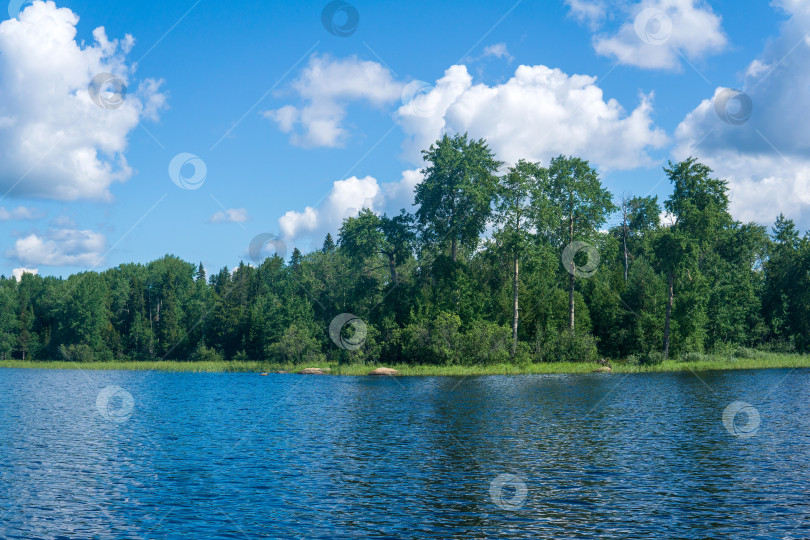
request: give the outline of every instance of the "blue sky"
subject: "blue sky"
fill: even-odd
[[[105,3],[65,1],[28,6],[18,18],[0,23],[0,145],[7,147],[0,160],[3,275],[25,267],[46,275],[63,275],[130,262],[148,262],[169,252],[213,270],[247,260],[248,245],[258,233],[277,234],[291,248],[311,249],[350,212],[363,206],[392,213],[405,204],[418,177],[418,148],[447,130],[487,138],[505,162],[524,157],[544,162],[562,152],[589,158],[617,199],[623,193],[668,195],[661,164],[694,153],[731,182],[734,216],[769,224],[781,210],[809,228],[810,166],[806,128],[797,120],[810,104],[810,54],[804,28],[810,20],[810,10],[796,0],[750,3],[690,0],[511,2],[354,2],[339,5],[333,23],[339,28],[353,9],[360,21],[347,37],[331,34],[321,20],[327,2],[243,2],[236,4],[205,1]],[[168,165],[179,152],[197,155],[207,171],[199,189],[182,189],[169,178]],[[94,74],[109,73],[125,81],[127,91],[120,106],[94,104],[87,89]],[[736,123],[721,120],[716,106],[726,88],[750,95],[754,110]],[[422,90],[411,101],[406,86],[414,80]],[[181,174],[191,176],[194,167],[186,164]],[[730,101],[732,118],[740,102]]]

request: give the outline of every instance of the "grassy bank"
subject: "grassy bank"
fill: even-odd
[[[254,361],[192,362],[171,361],[149,362],[105,362],[85,363],[58,361],[30,361],[8,360],[0,362],[0,368],[82,369],[91,370],[149,370],[175,372],[229,372],[270,373],[284,371],[293,373],[305,367],[329,368],[332,375],[365,375],[375,366],[357,365],[314,364],[310,365],[278,364]],[[810,355],[767,353],[758,352],[751,358],[737,358],[725,356],[703,356],[696,360],[685,361],[671,360],[655,365],[637,365],[620,361],[612,361],[613,373],[628,373],[780,368],[810,368]],[[388,366],[396,369],[406,376],[466,376],[477,375],[590,373],[601,366],[589,363],[567,363],[562,362],[521,365],[504,364],[484,366],[464,366],[396,365]]]

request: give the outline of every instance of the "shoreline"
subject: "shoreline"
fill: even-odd
[[[145,371],[209,373],[286,373],[293,374],[307,367],[316,367],[330,370],[328,375],[365,376],[378,365],[341,365],[324,363],[304,364],[284,364],[255,361],[194,362],[188,361],[123,361],[101,362],[33,361],[8,360],[0,362],[0,368]],[[725,356],[707,355],[699,360],[687,361],[669,360],[656,365],[635,365],[611,360],[612,371],[601,375],[632,373],[640,373],[764,369],[810,368],[810,355],[771,353],[760,352],[752,358],[737,358]],[[584,374],[595,373],[601,366],[595,363],[582,363],[560,362],[523,365],[506,364],[482,366],[387,365],[400,372],[400,376],[466,376],[544,374]]]

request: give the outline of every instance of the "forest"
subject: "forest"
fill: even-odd
[[[668,198],[611,194],[587,161],[576,157],[556,156],[546,166],[523,160],[506,169],[485,142],[464,135],[444,136],[424,152],[424,181],[415,187],[414,214],[378,215],[367,208],[344,220],[335,239],[328,233],[320,250],[305,254],[297,249],[287,254],[281,241],[265,234],[255,265],[244,263],[208,276],[202,265],[170,255],[146,264],[128,263],[100,272],[89,271],[62,278],[25,274],[19,279],[0,277],[0,359],[91,361],[120,360],[256,360],[291,363],[474,365],[568,361],[592,362],[601,357],[647,364],[708,353],[760,350],[805,353],[810,345],[810,238],[780,213],[772,227],[735,221],[729,212],[728,182],[713,177],[711,169],[692,158],[663,168],[673,190]]]

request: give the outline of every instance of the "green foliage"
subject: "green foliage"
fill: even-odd
[[[203,343],[200,343],[191,355],[189,359],[196,362],[221,362],[224,360],[223,356],[220,352],[213,348],[206,347]]]
[[[664,204],[675,223],[661,226],[658,198],[623,196],[616,227],[602,231],[615,207],[597,172],[581,158],[558,156],[546,166],[521,160],[498,177],[500,165],[484,140],[445,136],[425,151],[425,180],[415,188],[416,214],[378,215],[367,208],[344,220],[335,240],[328,234],[320,249],[305,254],[295,248],[287,262],[278,256],[207,274],[203,266],[168,255],[147,264],[125,264],[100,272],[82,272],[66,279],[25,274],[19,280],[0,277],[0,362],[58,359],[86,364],[192,360],[203,369],[222,369],[226,365],[332,365],[347,372],[380,363],[402,366],[427,365],[442,373],[503,372],[519,369],[587,370],[599,357],[625,358],[628,370],[669,370],[676,362],[664,359],[665,342],[680,365],[751,365],[771,358],[760,350],[807,352],[810,348],[810,236],[802,237],[792,221],[780,215],[769,236],[763,226],[735,222],[729,213],[726,181],[711,178],[711,170],[691,158],[665,168],[674,190]],[[585,241],[597,250],[601,261],[594,274],[574,277],[561,264],[563,248],[574,240]],[[329,336],[330,322],[341,313],[352,313],[366,324],[365,341],[353,351],[335,344]],[[492,236],[482,236],[491,224]]]
[[[417,185],[415,191],[415,204],[419,206],[416,215],[423,241],[437,249],[450,244],[449,254],[455,263],[459,247],[470,249],[475,248],[490,216],[497,183],[495,173],[500,165],[484,140],[470,140],[465,134],[452,137],[446,135],[422,153],[426,166],[423,170],[424,180]]]
[[[65,361],[72,362],[93,362],[95,359],[94,349],[90,346],[84,343],[80,344],[72,344],[66,347],[64,344],[60,345],[59,350],[60,354]]]
[[[664,354],[659,351],[650,351],[639,358],[639,364],[643,366],[655,366],[659,365],[663,363],[665,359]]]
[[[541,362],[587,362],[592,363],[597,361],[599,357],[595,338],[589,334],[580,334],[567,328],[555,332],[552,338],[548,341],[546,346],[537,347],[535,351],[535,360]]]
[[[296,364],[311,363],[315,363],[323,361],[325,357],[321,352],[320,343],[305,330],[294,324],[286,329],[279,342],[268,345],[265,356],[272,361],[285,362]]]

